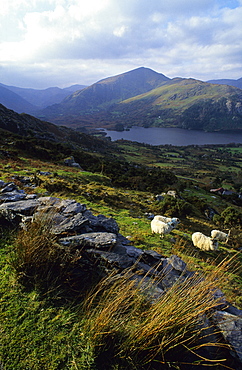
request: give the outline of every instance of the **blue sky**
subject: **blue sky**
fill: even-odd
[[[24,87],[45,88],[51,86],[65,87],[76,83],[89,85],[103,78],[122,73],[141,66],[148,67],[169,77],[190,77],[203,80],[226,78],[237,79],[242,76],[242,0],[135,0],[4,0],[0,0],[0,83]]]

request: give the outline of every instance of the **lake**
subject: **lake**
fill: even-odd
[[[112,141],[123,139],[153,145],[164,145],[168,144],[176,146],[198,145],[213,144],[219,144],[242,143],[242,132],[235,132],[231,131],[223,132],[207,132],[196,130],[188,130],[177,128],[159,128],[155,127],[151,128],[147,128],[134,126],[128,131],[123,131],[121,132],[102,129],[107,135],[106,136],[111,138]]]

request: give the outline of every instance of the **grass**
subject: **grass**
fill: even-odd
[[[101,174],[96,174],[66,167],[59,164],[22,157],[18,159],[2,159],[0,177],[6,181],[13,181],[13,175],[30,176],[38,170],[51,172],[50,176],[39,176],[41,181],[37,188],[25,188],[26,192],[48,193],[53,196],[74,199],[85,204],[95,214],[103,214],[108,217],[112,216],[119,223],[121,235],[128,236],[134,246],[144,249],[153,249],[167,257],[175,253],[187,263],[189,269],[197,272],[197,280],[190,280],[185,284],[175,286],[168,295],[151,305],[142,291],[141,286],[145,284],[147,295],[150,288],[144,279],[135,284],[130,270],[123,276],[115,277],[111,275],[97,286],[96,290],[89,293],[83,303],[83,293],[78,297],[68,280],[69,269],[75,264],[75,258],[66,251],[60,250],[50,232],[50,225],[47,214],[31,225],[27,232],[9,234],[2,230],[0,245],[0,368],[11,370],[45,370],[107,369],[169,369],[182,367],[180,353],[186,351],[189,362],[193,352],[203,350],[195,345],[198,332],[195,311],[202,312],[216,303],[213,299],[208,302],[213,284],[220,285],[228,301],[242,309],[241,291],[242,283],[242,274],[235,261],[225,268],[221,260],[232,257],[242,266],[240,230],[238,226],[233,228],[232,237],[227,245],[220,244],[219,252],[202,252],[194,248],[191,242],[191,233],[201,228],[206,235],[215,226],[213,222],[206,219],[200,211],[183,218],[178,228],[161,240],[158,235],[151,235],[150,222],[145,216],[145,212],[160,213],[162,204],[154,201],[154,194],[112,187],[109,179]],[[180,158],[172,157],[172,169],[186,178],[189,192],[178,192],[185,198],[187,193],[207,202],[210,206],[221,211],[229,204],[227,200],[217,197],[212,199],[207,187],[200,188],[196,186],[206,173],[204,184],[209,186],[215,177],[220,164],[214,164],[202,172],[198,167],[189,167],[190,159],[197,158],[207,152],[214,159],[221,149],[195,148],[177,149],[174,153],[184,154],[190,170],[181,167]],[[171,153],[171,148],[153,148],[134,144],[135,148],[129,147],[127,153],[130,160],[138,155],[139,162],[149,164],[160,161],[167,166],[166,153]],[[227,364],[220,357],[215,363],[210,361],[209,365],[220,368]],[[199,291],[200,303],[205,302],[204,306],[199,306],[195,292]],[[204,284],[200,280],[201,274],[208,274]],[[200,333],[204,340],[210,342],[205,333]],[[221,170],[226,173],[227,166],[222,166]],[[125,143],[123,143],[123,154],[125,157]],[[194,312],[190,302],[195,302]],[[191,326],[184,322],[186,317]],[[228,186],[234,183],[228,179]],[[176,352],[175,360],[171,354]],[[197,291],[193,287],[195,283]]]
[[[54,215],[43,213],[26,229],[16,234],[2,234],[0,254],[0,327],[1,331],[0,344],[0,360],[4,367],[10,370],[104,369],[148,369],[158,362],[160,368],[176,368],[183,361],[181,353],[195,353],[201,348],[198,339],[202,336],[210,346],[208,337],[198,329],[200,317],[218,304],[219,300],[214,297],[213,292],[216,286],[223,284],[228,263],[222,262],[203,280],[203,275],[198,274],[184,282],[177,282],[168,293],[151,302],[150,297],[159,281],[147,282],[147,278],[140,278],[129,269],[123,275],[111,274],[104,279],[80,301],[72,294],[63,301],[63,291],[69,265],[73,259],[70,251],[61,252],[57,247],[55,239],[51,234],[51,221]],[[222,358],[216,358],[216,364],[223,363]],[[203,361],[212,365],[212,361]]]
[[[154,287],[154,282],[148,283],[145,277],[137,282],[133,273],[129,269],[123,276],[109,276],[103,280],[89,296],[84,303],[85,310],[89,313],[87,322],[84,327],[84,331],[88,332],[88,338],[98,359],[104,367],[108,369],[108,361],[119,362],[121,357],[125,369],[144,369],[153,368],[155,363],[160,364],[158,369],[163,369],[162,365],[177,366],[183,362],[182,353],[186,352],[189,359],[189,352],[196,353],[203,345],[199,342],[205,339],[207,346],[218,346],[225,347],[225,344],[212,343],[206,333],[198,329],[203,316],[219,304],[220,299],[214,297],[215,284],[220,280],[226,265],[226,262],[220,264],[219,268],[204,280],[202,276],[198,274],[184,282],[178,282],[167,293],[151,303],[147,298]],[[225,359],[221,358],[200,360],[200,365],[207,366],[222,364]]]

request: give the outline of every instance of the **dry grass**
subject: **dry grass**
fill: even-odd
[[[72,260],[71,255],[57,244],[56,237],[52,232],[53,221],[56,211],[52,211],[38,213],[34,220],[27,225],[27,227],[19,231],[15,240],[13,253],[11,257],[11,262],[17,274],[18,280],[25,284],[43,288],[48,291],[59,284],[61,284],[66,277],[67,268]]]
[[[92,346],[96,351],[97,355],[107,353],[105,360],[110,359],[110,352],[117,358],[127,362],[131,368],[143,369],[145,365],[150,365],[158,361],[161,367],[168,363],[170,357],[175,358],[177,363],[182,362],[182,358],[177,358],[179,351],[188,352],[195,355],[203,346],[224,348],[224,344],[211,341],[211,337],[207,333],[202,324],[206,317],[212,315],[213,309],[221,303],[221,298],[215,298],[216,285],[223,280],[223,273],[229,263],[225,261],[211,275],[206,277],[197,274],[182,283],[177,283],[167,292],[154,302],[149,302],[147,295],[154,286],[154,282],[147,283],[146,277],[137,282],[132,271],[128,271],[123,275],[118,276],[112,275],[102,281],[94,292],[89,295],[84,305],[88,318],[84,331],[86,332]],[[201,358],[197,354],[200,364],[205,363],[209,366],[221,364],[226,360],[222,358],[211,359]]]

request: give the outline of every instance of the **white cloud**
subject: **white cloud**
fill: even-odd
[[[55,77],[58,85],[58,79],[64,83],[63,79],[73,79],[76,67],[77,73],[83,74],[83,84],[97,76],[104,77],[143,65],[152,68],[171,77],[178,74],[182,76],[186,75],[205,79],[213,78],[215,73],[221,72],[221,78],[241,78],[242,30],[242,1],[230,0],[170,0],[166,2],[158,0],[87,0],[0,0],[0,62],[4,68],[18,68],[19,73],[23,70],[26,76],[29,69],[31,78],[39,70],[43,74]],[[94,68],[98,72],[93,72],[90,68]]]

